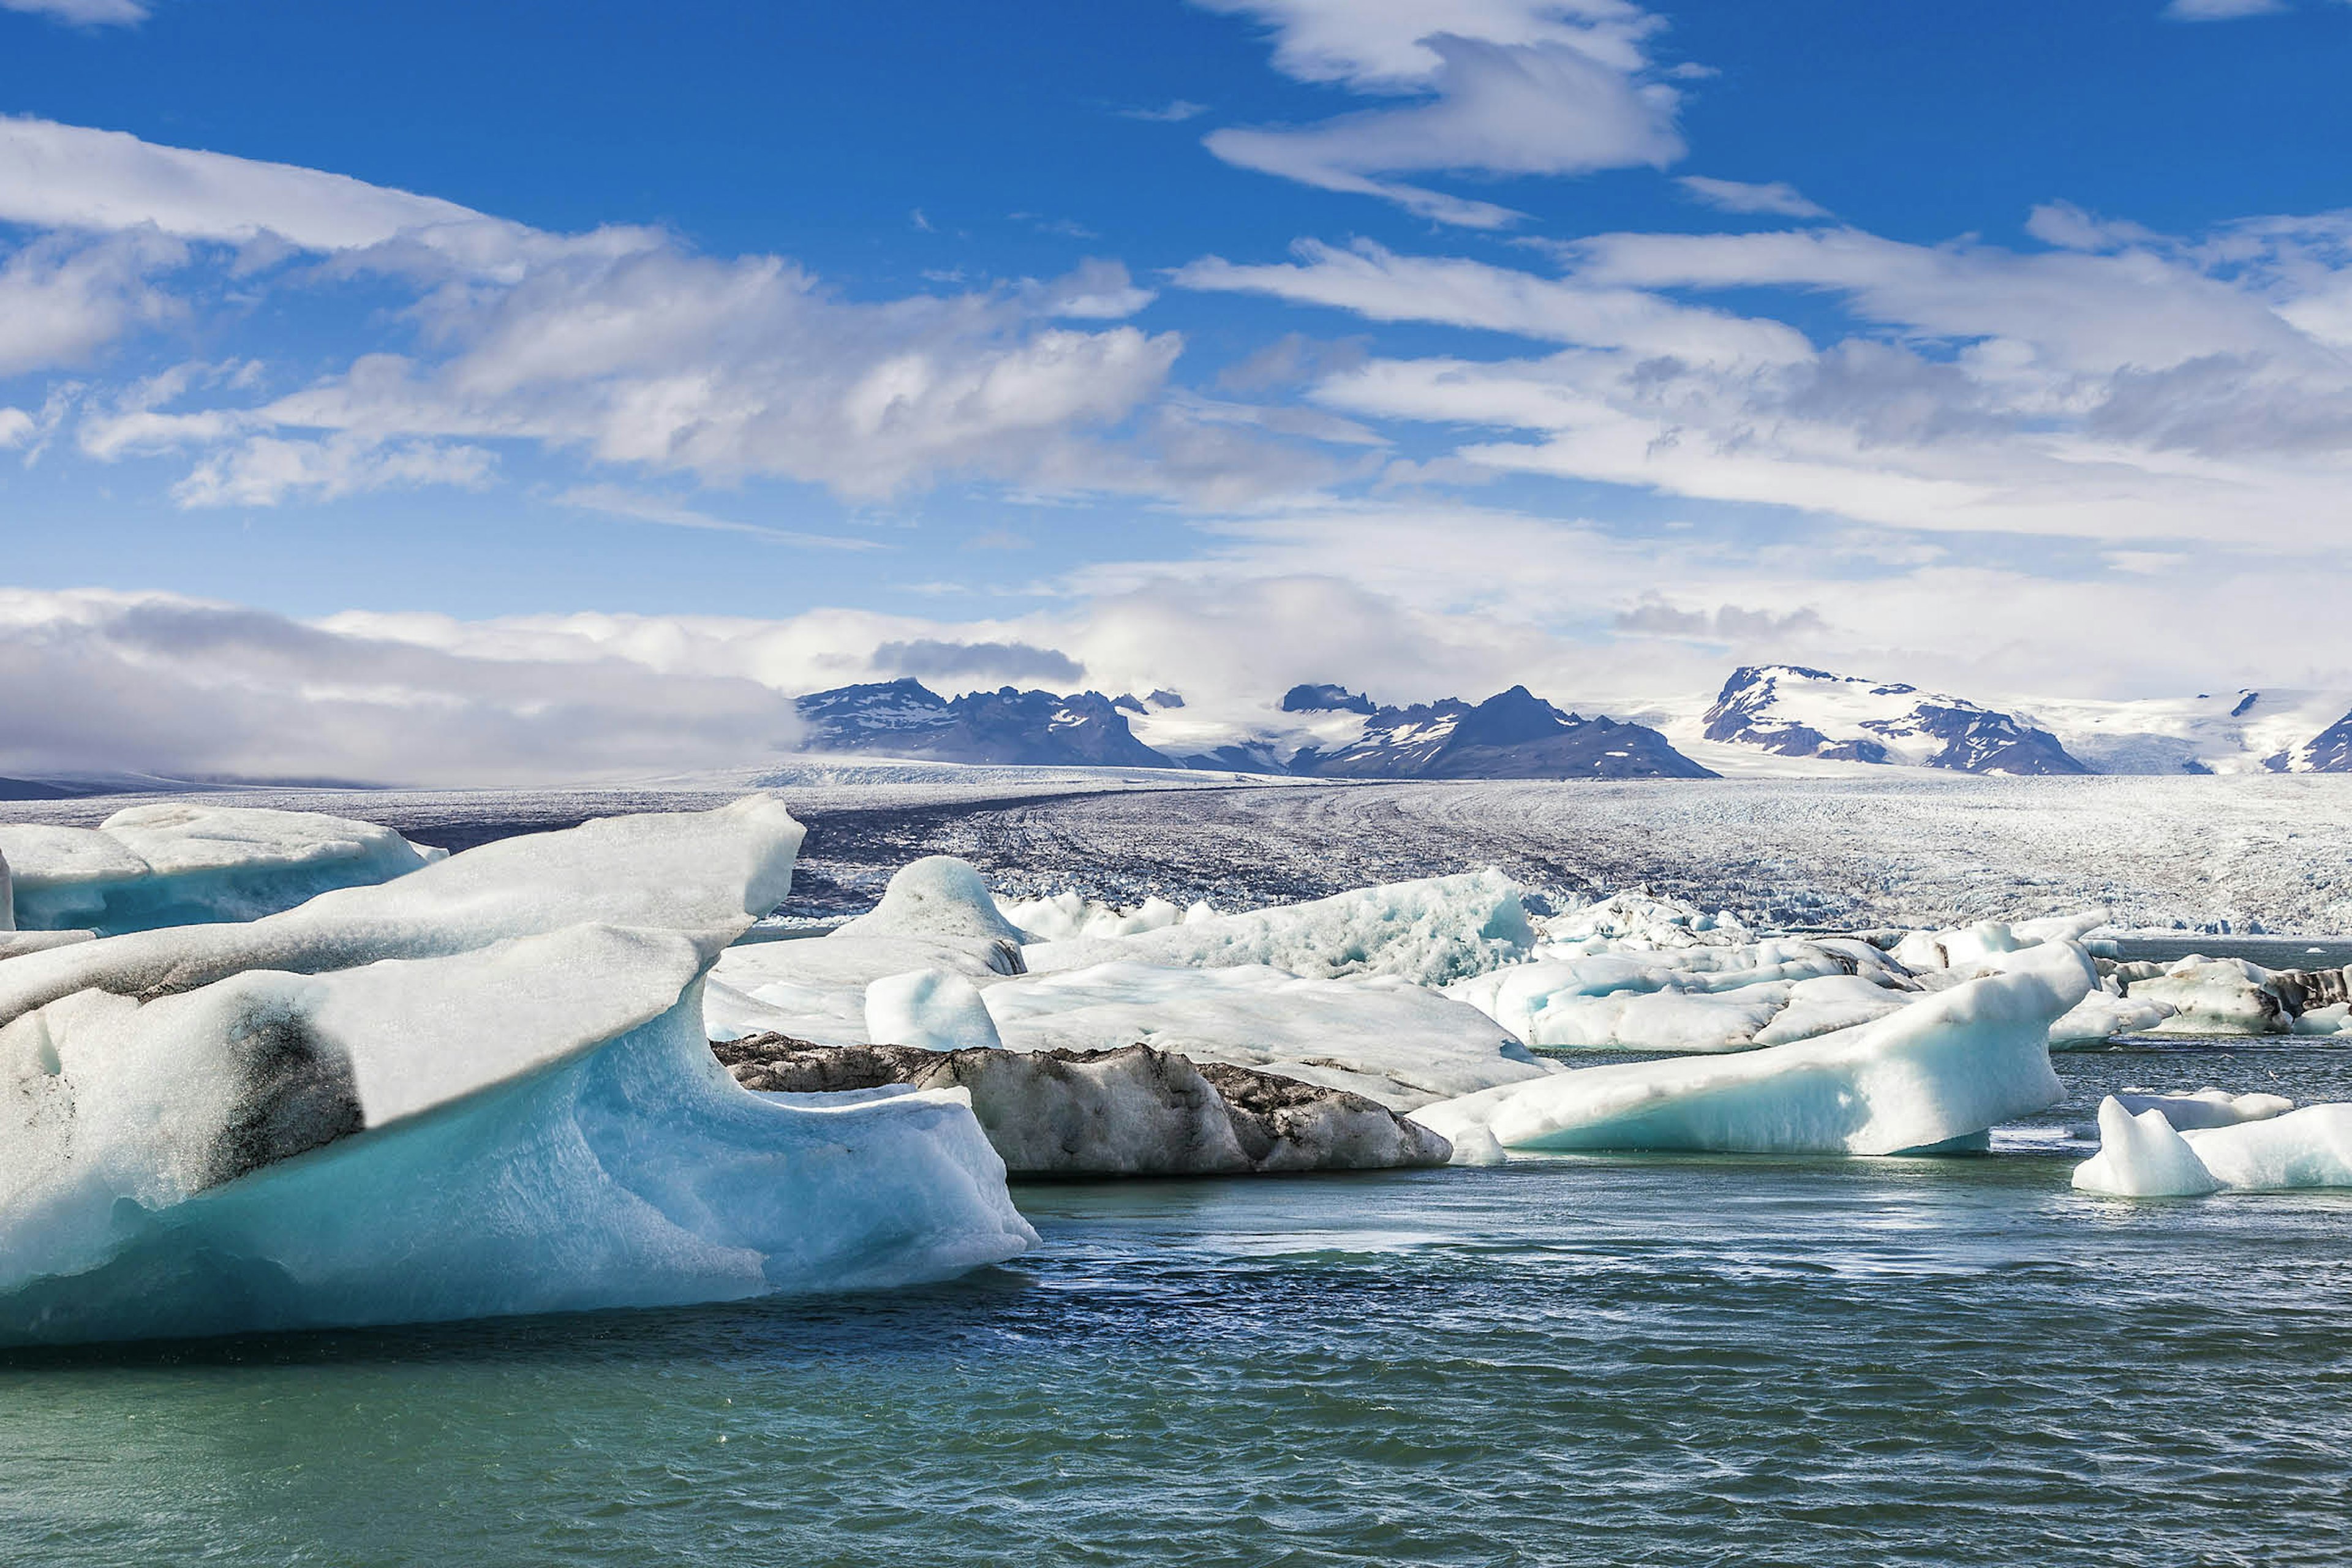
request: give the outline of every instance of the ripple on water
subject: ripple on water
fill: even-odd
[[[1023,1189],[1047,1246],[1020,1266],[904,1295],[267,1339],[21,1359],[0,1368],[0,1560],[30,1563],[2319,1563],[2343,1560],[2352,1474],[2351,1195],[2314,1194],[2135,1205],[2072,1192],[2066,1156],[2030,1152],[1973,1159],[1856,1161],[1568,1157],[1487,1171]],[[2056,1129],[2122,1082],[2242,1088],[2253,1070],[2280,1070],[2316,1099],[2351,1065],[2321,1047],[2170,1046],[2063,1060],[2071,1100],[2041,1121]]]

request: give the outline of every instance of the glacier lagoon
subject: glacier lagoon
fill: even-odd
[[[2064,1137],[2117,1088],[2217,1082],[2316,1100],[2352,1100],[2352,1052],[2291,1042],[2173,1043],[2056,1058],[2069,1097],[1971,1158],[1864,1160],[1565,1156],[1482,1171],[1016,1187],[1045,1244],[1011,1265],[908,1293],[12,1355],[0,1368],[0,1560],[59,1565],[146,1561],[350,1563],[2332,1563],[2352,1546],[2352,1416],[2333,1395],[2352,1351],[2352,1192],[2129,1203],[2070,1190],[2065,1173],[2088,1148]]]

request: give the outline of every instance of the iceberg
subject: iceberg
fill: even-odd
[[[999,898],[996,905],[1006,920],[1022,930],[1029,942],[1040,942],[1086,938],[1118,938],[1215,918],[1218,912],[1203,900],[1181,910],[1171,901],[1154,895],[1130,910],[1087,899],[1073,889],[1046,898],[1011,901]]]
[[[2248,961],[2189,955],[2152,974],[2136,973],[2126,984],[2126,995],[2136,1003],[2162,1005],[2171,1015],[2152,1027],[2152,1032],[2204,1035],[2250,1036],[2289,1032],[2298,1008],[2284,996],[2271,972]]]
[[[2049,1025],[2078,1003],[2095,979],[2089,959],[2073,942],[2055,942],[2009,955],[2006,968],[1937,992],[1874,1022],[1811,1039],[1737,1053],[1589,1068],[1427,1107],[1412,1114],[1465,1151],[1483,1148],[1482,1133],[1512,1151],[1669,1150],[1785,1153],[1885,1154],[1979,1142],[1995,1122],[2055,1104],[2063,1095],[2045,1049]]]
[[[86,930],[105,935],[194,923],[247,921],[285,910],[330,889],[378,884],[412,872],[442,857],[443,851],[418,847],[387,827],[322,814],[162,802],[118,811],[95,829],[0,823],[0,856],[10,870],[0,885],[14,893],[5,929]]]
[[[1314,980],[1382,975],[1429,986],[1444,985],[1525,958],[1537,941],[1517,884],[1492,870],[1377,886],[1308,902],[1211,918],[1121,938],[1073,940],[1034,944],[1024,951],[1027,967],[1038,973],[1074,970],[1111,963],[1203,969],[1244,965],[1270,966]]]
[[[865,1000],[866,1032],[869,1041],[916,1047],[937,1051],[1001,1048],[1001,1041],[981,992],[968,980],[946,969],[923,969],[877,979],[867,985]]]
[[[2048,1040],[2053,1050],[2079,1049],[2104,1044],[2118,1035],[2149,1032],[2173,1016],[2174,1008],[2168,1003],[2115,994],[2102,988],[2091,991],[2081,1003],[2052,1025]]]
[[[1139,1044],[1101,1051],[927,1050],[887,1046],[814,1047],[771,1036],[722,1044],[717,1053],[745,1088],[806,1096],[893,1092],[901,1085],[967,1090],[982,1129],[1012,1173],[1026,1175],[1202,1175],[1381,1169],[1446,1163],[1451,1150],[1437,1135],[1363,1097],[1224,1064],[1202,1064]]]
[[[1406,1110],[1491,1087],[1548,1077],[1556,1068],[1536,1058],[1519,1040],[1476,1010],[1405,981],[1385,976],[1345,981],[1304,978],[1264,964],[1197,970],[1116,963],[998,982],[981,993],[1004,1046],[1014,1051],[1105,1049],[1140,1043],[1202,1063],[1226,1063],[1361,1095],[1394,1110]]]
[[[2195,1196],[2225,1190],[2268,1192],[2352,1186],[2352,1104],[2323,1104],[2202,1128],[2177,1129],[2164,1107],[2152,1107],[2134,1114],[2120,1097],[2103,1100],[2098,1114],[2099,1152],[2073,1172],[2072,1184],[2082,1190],[2123,1196]]]
[[[786,892],[802,830],[778,802],[757,796],[716,812],[614,818],[467,851],[379,887],[344,889],[256,921],[129,933],[0,962],[0,1068],[15,1092],[0,1098],[0,1343],[88,1341],[676,1303],[931,1280],[1015,1255],[1034,1240],[1004,1193],[1003,1166],[957,1090],[835,1106],[788,1105],[739,1089],[711,1056],[702,1026],[702,975],[719,952]]]
[[[1550,1047],[1705,1052],[1739,1050],[1810,1037],[1868,1021],[1916,999],[1911,981],[1864,943],[1774,939],[1738,945],[1692,945],[1676,952],[1593,944],[1597,950],[1563,957],[1557,943],[1539,945],[1529,962],[1499,968],[1445,987],[1445,994],[1475,1006],[1531,1045]]]

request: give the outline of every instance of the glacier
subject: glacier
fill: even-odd
[[[484,846],[378,887],[341,889],[253,922],[129,933],[0,962],[0,1343],[166,1336],[698,1301],[933,1280],[1018,1254],[1035,1239],[1004,1192],[1003,1169],[959,1090],[832,1106],[791,1103],[740,1089],[711,1056],[703,1026],[703,974],[719,953],[786,894],[802,830],[778,801],[755,796],[717,812],[628,816]]]
[[[407,874],[442,858],[442,851],[415,845],[386,826],[318,813],[182,803],[152,803],[119,810],[94,829],[26,823],[0,823],[0,889],[10,893],[0,911],[0,930],[88,931],[105,935],[194,923],[247,921],[281,911],[330,889],[376,884]]]

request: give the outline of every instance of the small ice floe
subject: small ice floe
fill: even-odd
[[[2270,1192],[2352,1185],[2352,1104],[2320,1104],[2221,1125],[2178,1129],[2161,1106],[2133,1112],[2118,1096],[2103,1100],[2098,1115],[2099,1152],[2073,1172],[2073,1185],[2083,1190],[2121,1196],[2194,1196],[2224,1190]]]
[[[1657,1149],[1790,1153],[1891,1153],[1981,1142],[1994,1123],[2046,1108],[2063,1094],[2045,1049],[2049,1024],[2076,1005],[2094,982],[2091,963],[2073,942],[2054,941],[2006,955],[2004,968],[1925,996],[1874,1022],[1816,1038],[1731,1055],[1687,1057],[1580,1069],[1425,1108],[1413,1115],[1462,1147],[1475,1145],[1473,1128],[1482,1128],[1507,1151]]]
[[[288,910],[326,890],[381,883],[418,869],[444,853],[415,845],[388,827],[321,814],[182,803],[158,803],[125,808],[95,828],[0,823],[0,931],[83,931],[104,936],[176,925],[250,920]]]

